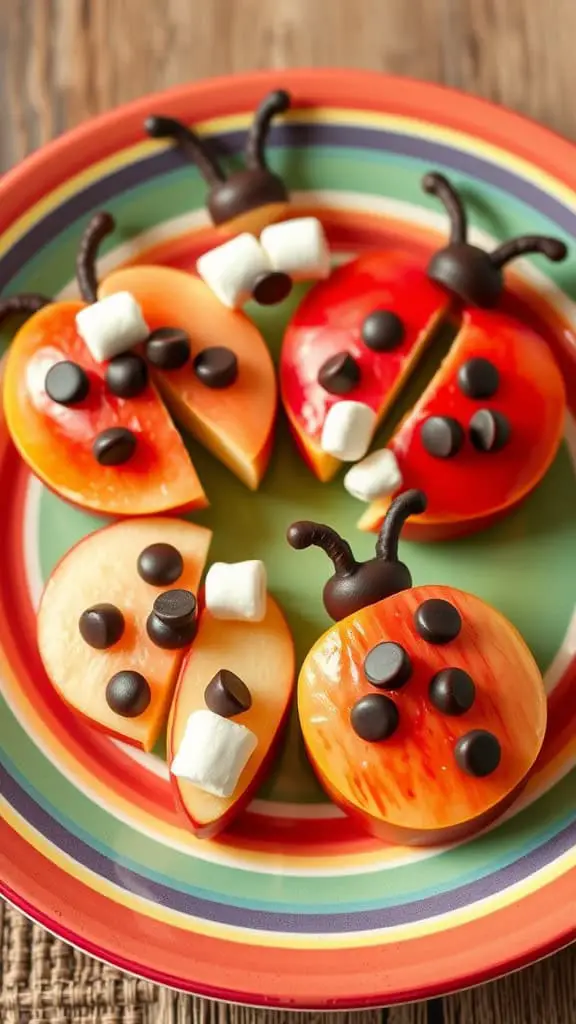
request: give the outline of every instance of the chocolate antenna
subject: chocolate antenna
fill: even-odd
[[[99,246],[104,238],[115,229],[115,219],[108,212],[99,212],[92,217],[82,236],[76,258],[76,277],[81,296],[88,303],[95,303],[97,300],[98,284],[96,272],[96,260]]]
[[[248,134],[245,149],[245,160],[247,169],[267,169],[265,146],[267,137],[272,121],[275,116],[288,110],[290,106],[290,96],[285,90],[276,90],[267,94],[261,102],[254,116],[253,122]]]
[[[550,261],[559,262],[566,258],[568,251],[567,246],[560,240],[545,236],[529,235],[516,238],[503,243],[491,254],[491,261],[495,267],[501,268],[510,261],[525,254],[534,253],[545,255]]]
[[[23,293],[21,294],[9,297],[0,301],[0,326],[10,315],[23,315],[30,316],[45,306],[52,303],[52,299],[38,293]]]
[[[451,230],[450,237],[450,244],[466,243],[467,237],[467,218],[464,206],[460,197],[446,177],[436,172],[430,172],[423,177],[422,186],[424,191],[438,198],[443,204],[449,217]]]
[[[247,136],[245,148],[245,167],[226,176],[204,141],[191,129],[175,119],[157,115],[147,118],[144,124],[147,134],[154,138],[172,138],[183,152],[196,164],[209,187],[207,205],[213,223],[219,225],[266,206],[288,203],[289,198],[287,189],[280,177],[268,168],[265,156],[265,144],[273,117],[289,109],[290,95],[282,90],[275,90],[267,94],[259,105]]]
[[[443,203],[449,215],[451,226],[450,243],[432,257],[428,267],[428,276],[461,301],[482,308],[492,308],[498,304],[504,287],[503,266],[511,260],[528,253],[539,253],[554,261],[565,259],[568,249],[561,240],[540,236],[522,236],[503,243],[491,254],[467,241],[467,224],[465,212],[461,199],[451,183],[441,174],[432,171],[423,178],[422,186],[425,191],[438,197]]]
[[[357,562],[348,543],[329,526],[307,521],[294,522],[287,531],[288,542],[293,548],[302,549],[314,545],[323,549],[333,562],[335,572],[325,585],[323,592],[324,605],[331,618],[337,621],[412,586],[412,577],[406,565],[398,560],[398,540],[403,526],[408,516],[425,512],[426,498],[422,491],[408,490],[395,498],[388,509],[376,546],[376,557],[364,562]]]
[[[144,129],[150,137],[156,139],[169,138],[176,142],[181,152],[193,163],[197,166],[207,184],[213,186],[219,182],[225,181],[225,176],[216,159],[211,153],[206,143],[189,127],[182,122],[175,119],[159,115],[151,115],[144,121]]]

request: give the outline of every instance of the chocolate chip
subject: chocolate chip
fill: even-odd
[[[454,749],[455,760],[460,768],[468,774],[477,777],[484,777],[494,772],[501,762],[501,746],[496,736],[485,730],[477,729],[469,732],[461,737],[456,743]]]
[[[499,388],[499,372],[496,366],[487,359],[480,357],[470,359],[459,367],[457,378],[457,382],[460,389],[466,396],[472,399],[482,399],[492,397]]]
[[[137,442],[136,437],[129,429],[122,427],[115,427],[104,430],[97,435],[93,443],[92,450],[95,458],[102,466],[116,466],[125,463],[133,456]]]
[[[221,389],[226,388],[234,384],[238,376],[238,363],[236,355],[233,351],[223,346],[216,346],[203,349],[194,359],[193,368],[197,377],[205,386],[215,389]]]
[[[127,398],[133,398],[140,394],[148,384],[148,368],[144,359],[136,353],[124,353],[113,358],[109,363],[106,369],[105,376],[106,383],[110,391],[118,397]]]
[[[383,694],[368,694],[357,701],[351,710],[350,719],[352,727],[359,737],[370,742],[377,742],[389,738],[397,729],[399,722],[399,715],[397,707],[393,700]]]
[[[107,603],[99,603],[83,611],[79,620],[79,630],[84,641],[93,648],[100,650],[108,649],[119,641],[123,634],[125,625],[123,614],[115,605]]]
[[[509,421],[502,413],[487,409],[482,409],[474,414],[469,425],[469,436],[474,447],[479,451],[486,453],[496,452],[503,448],[509,439],[511,431]]]
[[[71,361],[64,360],[54,364],[48,371],[45,380],[45,391],[51,399],[59,404],[67,406],[76,404],[85,400],[89,392],[89,379],[82,367]]]
[[[460,450],[464,440],[464,432],[458,421],[451,417],[431,416],[422,423],[420,430],[421,437],[424,448],[432,456],[445,459],[452,457]]]
[[[175,547],[167,543],[155,543],[148,546],[140,553],[137,563],[137,570],[141,578],[146,582],[154,586],[167,586],[176,582],[182,574],[184,567],[184,563],[182,555]]]
[[[190,646],[196,634],[197,626],[196,618],[192,618],[188,623],[180,626],[172,626],[161,620],[153,611],[148,617],[146,623],[147,634],[152,642],[159,648],[173,650],[181,649]]]
[[[405,329],[402,321],[398,315],[388,310],[381,309],[374,311],[367,316],[362,324],[361,333],[362,340],[367,347],[376,352],[386,352],[394,349],[403,341],[405,334]]]
[[[186,625],[196,616],[197,604],[195,595],[190,591],[183,589],[172,589],[161,594],[154,600],[153,611],[159,620],[172,627],[178,627]]]
[[[106,700],[111,710],[122,717],[133,718],[142,714],[148,708],[151,698],[150,686],[144,676],[135,671],[124,670],[117,673],[111,677],[106,688]]]
[[[252,294],[253,299],[258,303],[265,306],[278,304],[286,298],[290,293],[292,289],[292,281],[289,275],[280,271],[275,271],[261,275],[256,282],[253,289]]]
[[[152,332],[145,343],[145,351],[146,357],[155,367],[165,370],[173,370],[182,368],[190,358],[190,342],[188,334],[184,330],[173,327],[163,327]]]
[[[371,684],[377,687],[388,690],[397,690],[406,684],[412,672],[412,665],[408,654],[400,645],[394,642],[381,642],[369,651],[364,661],[364,672],[366,677]]]
[[[327,359],[322,365],[318,373],[318,383],[328,392],[335,395],[342,395],[347,394],[359,384],[361,375],[360,367],[354,358],[347,352],[341,352]]]
[[[464,714],[472,707],[475,697],[475,685],[469,674],[460,668],[448,667],[438,672],[431,680],[429,688],[430,701],[438,711],[451,716]]]
[[[225,669],[220,669],[206,687],[204,695],[206,705],[212,712],[226,718],[230,718],[248,710],[252,704],[251,694],[245,683],[232,671]]]
[[[416,630],[423,639],[433,644],[446,644],[457,638],[461,630],[462,624],[461,616],[456,608],[446,600],[440,599],[427,599],[419,606],[415,614],[415,622]]]

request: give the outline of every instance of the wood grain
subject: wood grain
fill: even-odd
[[[255,68],[313,65],[328,65],[377,69],[438,81],[469,90],[512,107],[576,139],[576,107],[573,90],[576,5],[572,0],[376,0],[33,0],[0,0],[0,169],[5,169],[47,140],[96,113],[150,91],[192,79]],[[378,1012],[337,1016],[340,1024],[408,1024],[537,1024],[574,1024],[576,1020],[576,952],[571,950],[508,979],[439,1002]],[[193,1020],[207,1024],[264,1024],[288,1020],[288,1015],[227,1008],[146,987],[138,1019],[182,1023]],[[27,992],[27,970],[5,974],[0,1004],[14,1020],[33,1009],[34,997]],[[59,1000],[58,1020],[67,1020],[77,981],[75,973],[57,978],[55,990]],[[50,1014],[50,987],[43,989],[38,1009]],[[75,953],[69,962],[86,973]],[[315,1015],[297,1015],[308,1024],[315,1022]],[[333,1014],[317,1019],[333,1024]],[[63,951],[58,962],[67,962]]]

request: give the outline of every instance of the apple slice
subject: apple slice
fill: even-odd
[[[268,595],[266,616],[260,623],[216,620],[206,609],[202,612],[197,635],[190,653],[182,667],[171,711],[168,729],[168,748],[170,765],[181,744],[189,717],[192,713],[205,708],[204,694],[208,684],[221,669],[233,671],[247,686],[252,696],[252,707],[232,720],[251,730],[258,738],[258,745],[243,771],[233,795],[229,798],[213,796],[185,779],[171,776],[179,805],[190,821],[197,836],[207,838],[223,830],[246,805],[268,769],[279,737],[290,710],[295,678],[294,650],[290,630],[276,602]]]
[[[464,838],[488,824],[508,807],[526,782],[544,741],[547,714],[546,695],[538,667],[517,631],[499,612],[471,594],[438,585],[407,589],[339,621],[317,641],[304,662],[298,684],[299,714],[306,746],[314,768],[330,796],[375,835],[389,842],[426,846]],[[360,700],[365,719],[359,732],[351,725]],[[469,750],[477,742],[485,761],[479,765]],[[391,679],[390,668],[402,664],[402,678]],[[377,737],[378,716],[389,716]]]
[[[58,693],[69,706],[105,732],[149,751],[153,747],[166,720],[173,689],[185,651],[162,649],[149,640],[145,624],[155,599],[164,590],[174,587],[197,592],[211,537],[209,529],[167,517],[123,521],[89,535],[64,556],[51,575],[44,591],[38,615],[38,646],[47,674]],[[143,712],[133,717],[126,717],[113,711],[106,700],[106,688],[111,677],[122,671],[138,672],[146,679],[150,690],[149,704]],[[84,640],[79,628],[79,620],[85,610],[101,603],[114,605],[124,616],[124,631],[117,642],[106,649],[96,649]],[[182,555],[183,567],[180,575],[173,574],[173,583],[155,587],[141,578],[137,568],[138,558],[144,549],[158,543],[171,545]]]
[[[160,266],[137,265],[116,271],[104,280],[98,292],[101,298],[119,291],[128,291],[136,298],[151,329],[169,326],[184,329],[190,337],[193,360],[203,349],[225,346],[237,356],[238,378],[229,387],[211,388],[200,381],[189,363],[177,370],[154,370],[154,378],[169,408],[178,422],[201,442],[251,489],[257,489],[269,460],[277,401],[277,392],[274,368],[269,351],[258,329],[243,313],[226,308],[201,280],[179,270]]]
[[[22,457],[44,484],[67,501],[98,513],[123,516],[149,515],[207,506],[206,497],[183,443],[154,386],[149,383],[137,397],[126,399],[115,396],[105,383],[105,365],[96,363],[77,331],[75,317],[85,304],[76,302],[59,302],[45,306],[20,328],[9,349],[5,369],[3,395],[6,418],[11,436]],[[88,397],[75,406],[61,405],[49,397],[45,382],[49,369],[60,361],[72,361],[89,377]],[[101,465],[94,456],[92,447],[98,433],[111,428],[127,428],[136,439],[135,454],[121,465]]]

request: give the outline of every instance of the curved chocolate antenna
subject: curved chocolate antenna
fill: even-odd
[[[412,586],[412,578],[407,566],[398,559],[398,541],[401,530],[408,516],[422,513],[426,507],[426,498],[422,491],[410,490],[398,496],[391,504],[376,545],[376,557],[363,562],[357,562],[348,543],[330,527],[309,521],[302,521],[292,524],[287,533],[288,542],[296,549],[302,549],[314,545],[321,547],[332,560],[335,571],[325,584],[323,591],[324,606],[329,615],[337,621],[355,613],[361,609],[385,599]]]
[[[38,311],[47,305],[51,304],[54,300],[38,293],[23,293],[0,300],[0,326],[10,315],[20,315],[24,314],[30,316]]]
[[[435,196],[443,203],[450,221],[450,244],[456,244],[465,243],[467,239],[467,215],[461,198],[447,178],[438,172],[429,172],[424,177],[422,181],[423,190],[427,193]]]
[[[425,512],[427,505],[426,495],[422,491],[415,489],[409,489],[396,497],[392,502],[387,512],[376,543],[376,557],[389,562],[398,562],[398,545],[401,532],[407,518],[412,515],[421,514]]]
[[[535,253],[544,255],[553,262],[559,262],[566,258],[568,251],[567,246],[561,240],[546,236],[532,235],[518,237],[502,243],[490,256],[492,264],[499,269],[512,260],[526,254]]]
[[[211,186],[226,180],[226,176],[204,140],[192,129],[179,120],[159,115],[150,115],[144,122],[144,129],[149,136],[156,139],[169,138],[176,142],[180,150],[193,163],[197,166],[205,181]]]
[[[333,563],[336,573],[341,574],[351,573],[357,568],[357,564],[349,544],[334,530],[327,525],[308,521],[297,521],[290,526],[287,532],[288,543],[295,549],[302,550],[314,545],[320,548],[326,553]]]
[[[247,169],[267,169],[265,146],[267,137],[273,118],[289,109],[291,101],[289,93],[284,90],[276,90],[267,94],[261,102],[256,112],[246,140],[245,153],[245,160]]]
[[[528,253],[539,253],[556,262],[565,258],[568,250],[565,244],[558,239],[534,235],[521,236],[503,243],[490,253],[467,241],[467,224],[465,211],[460,197],[446,177],[432,171],[423,178],[422,185],[426,192],[435,195],[443,202],[451,220],[451,234],[449,243],[433,256],[428,266],[428,276],[460,301],[483,308],[492,308],[498,304],[504,287],[503,266],[513,259]]]
[[[96,259],[99,246],[103,239],[115,229],[115,219],[108,212],[99,212],[92,217],[83,234],[78,249],[76,260],[76,277],[81,296],[88,303],[95,303],[97,299],[98,283],[96,273]]]

